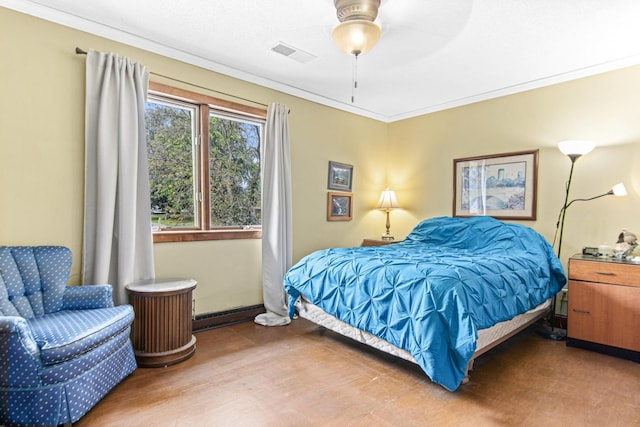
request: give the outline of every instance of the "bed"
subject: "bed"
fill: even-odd
[[[350,248],[333,248],[317,251],[303,258],[286,273],[283,285],[289,296],[289,315],[293,318],[297,314],[332,330],[418,364],[431,380],[453,392],[464,380],[475,357],[546,314],[552,297],[564,286],[566,279],[562,266],[547,241],[533,229],[522,225],[504,223],[490,217],[457,218],[441,217],[421,221],[403,241],[392,245]]]

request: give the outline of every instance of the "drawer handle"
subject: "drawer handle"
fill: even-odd
[[[603,272],[597,271],[596,274],[603,275],[611,276],[615,276],[615,273],[609,272]]]
[[[590,311],[587,310],[573,309],[574,312],[582,314],[590,314]]]

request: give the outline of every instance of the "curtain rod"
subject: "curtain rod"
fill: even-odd
[[[177,82],[181,83],[216,93],[252,103],[263,106],[267,109],[268,105],[260,102],[237,96],[206,87],[195,84],[164,75],[153,72],[150,72],[150,74]],[[87,55],[87,51],[84,50],[78,47],[75,48],[75,53],[81,55]]]

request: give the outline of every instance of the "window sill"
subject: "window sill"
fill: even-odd
[[[200,230],[196,231],[192,230],[168,230],[157,232],[153,232],[153,243],[178,242],[192,242],[199,241],[222,240],[249,239],[260,239],[262,235],[261,229],[243,230],[226,230]]]

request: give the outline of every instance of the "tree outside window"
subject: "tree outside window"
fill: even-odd
[[[254,111],[249,115],[218,109],[214,102],[202,103],[216,99],[194,94],[195,101],[189,101],[190,92],[180,91],[180,97],[170,96],[154,91],[149,95],[145,111],[152,216],[150,221],[154,231],[154,241],[181,241],[235,238],[260,238],[261,216],[260,143],[265,117],[257,117]],[[205,144],[201,143],[201,135],[206,135]]]

